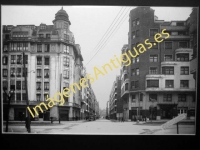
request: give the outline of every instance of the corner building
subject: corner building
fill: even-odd
[[[82,76],[81,74],[83,57],[82,59],[80,46],[75,43],[74,35],[70,30],[71,23],[68,15],[63,8],[55,14],[55,18],[53,21],[53,25],[47,25],[42,22],[39,26],[31,25],[19,25],[15,26],[9,25],[3,25],[3,54],[2,58],[3,86],[8,93],[12,89],[15,91],[11,101],[11,106],[9,112],[9,120],[23,120],[26,115],[26,107],[25,80],[23,75],[22,52],[24,52],[26,61],[28,93],[29,104],[31,109],[42,102],[46,101],[47,95],[52,98],[58,92],[62,92],[63,89],[71,84],[75,83],[79,84],[79,80]],[[76,116],[80,117],[81,95],[81,90],[79,91],[75,86],[76,94],[72,93],[72,97],[66,98],[63,106],[56,106],[47,110],[43,106],[44,114],[38,108],[39,115],[32,120],[50,120],[50,113],[54,113],[55,116],[60,117],[61,120],[70,120]],[[2,89],[4,107],[3,108],[4,114],[6,114],[7,100]]]
[[[122,66],[123,77],[122,78],[121,96],[123,99],[124,117],[126,120],[131,119],[135,116],[143,117],[145,116],[150,119],[170,119],[182,113],[187,113],[187,118],[193,118],[195,117],[189,113],[195,109],[195,81],[189,71],[190,65],[190,61],[193,50],[190,44],[190,38],[188,30],[189,19],[181,21],[174,21],[166,22],[163,20],[159,20],[154,14],[154,10],[149,7],[138,7],[130,11],[129,28],[129,44],[124,49],[125,53],[130,49],[135,54],[133,51],[133,46],[138,50],[137,46],[140,42],[145,45],[144,42],[147,38],[152,44],[151,49],[146,49],[146,51],[135,58],[129,57],[132,58],[132,62],[130,66]],[[162,36],[163,42],[157,43],[154,39],[154,35],[157,33],[161,33],[164,28],[170,35],[170,37],[166,39]]]

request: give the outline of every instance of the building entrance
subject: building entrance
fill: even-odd
[[[160,105],[161,114],[161,118],[164,119],[172,119],[175,115],[176,117],[176,112],[175,114],[176,109],[174,105],[164,104],[166,105]]]

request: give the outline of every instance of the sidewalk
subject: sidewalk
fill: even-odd
[[[60,121],[60,124],[59,123],[59,122],[57,119],[55,122],[54,120],[52,124],[51,121],[31,121],[31,125],[57,125],[62,125],[68,123],[78,123],[87,122],[87,120],[83,120],[73,121]],[[12,125],[25,125],[25,121],[9,121],[9,123],[7,124]],[[6,125],[6,121],[3,121],[3,125],[5,126]]]
[[[139,121],[139,124],[138,122],[129,120],[123,122],[132,122],[136,124],[141,125],[141,124],[144,125],[161,125],[165,123],[171,119],[162,119],[160,120],[149,120],[145,122],[146,121]],[[194,125],[195,124],[195,120],[187,119],[185,119],[181,121],[180,120],[179,124],[190,124]],[[110,120],[110,121],[115,122],[120,122],[122,121],[111,119]]]

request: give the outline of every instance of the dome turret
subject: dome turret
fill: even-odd
[[[54,18],[53,23],[58,20],[63,20],[69,23],[70,26],[71,24],[70,20],[69,22],[69,17],[66,11],[64,9],[63,11],[63,6],[55,15],[55,20]]]

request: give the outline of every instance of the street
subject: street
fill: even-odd
[[[138,125],[136,122],[119,122],[103,119],[99,119],[95,121],[61,121],[61,124],[58,124],[58,122],[54,122],[53,124],[45,125],[31,125],[31,134],[83,134],[90,135],[88,134],[99,135],[130,135],[149,134],[154,135],[177,134],[176,125],[174,125],[165,130],[161,130],[160,125],[156,124],[145,124],[144,122],[140,122]],[[24,125],[25,124],[21,124],[15,125],[16,124],[13,124],[9,125],[9,133],[18,134],[22,133],[24,134],[28,134]],[[179,134],[195,134],[195,125],[179,125]],[[4,127],[4,132],[5,130],[5,125]]]

